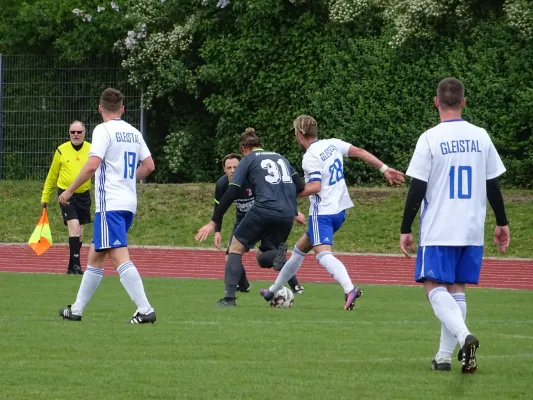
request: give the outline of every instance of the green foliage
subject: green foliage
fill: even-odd
[[[298,167],[302,155],[294,140],[291,126],[295,116],[306,113],[317,118],[322,137],[340,137],[374,153],[389,165],[406,169],[418,135],[439,121],[432,100],[439,80],[451,74],[465,81],[468,103],[464,117],[488,130],[506,163],[506,184],[533,187],[533,147],[531,131],[533,91],[532,78],[533,5],[530,0],[463,0],[448,2],[433,0],[255,0],[159,0],[119,1],[119,8],[93,0],[70,3],[64,1],[36,0],[19,3],[7,0],[0,14],[21,27],[16,31],[7,29],[4,22],[0,22],[0,51],[20,49],[37,53],[54,49],[66,60],[79,60],[82,55],[104,56],[123,57],[122,64],[132,84],[143,93],[144,104],[149,108],[149,141],[161,171],[155,176],[158,181],[195,181],[212,179],[218,172],[218,161],[224,154],[237,150],[237,139],[247,126],[252,126],[261,134],[267,148],[283,153]],[[361,162],[346,163],[346,178],[350,183],[371,184],[382,182],[382,176]]]

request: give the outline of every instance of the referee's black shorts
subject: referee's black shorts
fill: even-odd
[[[83,225],[91,223],[91,200],[90,191],[85,191],[87,192],[76,194],[78,193],[74,193],[72,197],[69,201],[69,205],[61,205],[61,210],[65,226],[67,225],[67,221],[75,219],[79,220],[80,225]],[[65,191],[62,189],[58,189],[58,196]]]

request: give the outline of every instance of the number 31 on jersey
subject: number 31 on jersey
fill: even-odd
[[[281,180],[285,183],[293,183],[292,178],[289,169],[283,159],[280,159],[275,162],[270,159],[265,159],[261,161],[261,167],[267,171],[268,175],[264,176],[266,181],[271,184],[279,184]]]

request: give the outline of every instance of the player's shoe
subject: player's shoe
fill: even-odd
[[[286,262],[286,257],[287,249],[285,243],[281,243],[277,251],[277,253],[274,259],[272,265],[273,269],[277,271],[280,271],[285,264]]]
[[[152,307],[149,312],[145,314],[143,314],[138,311],[135,312],[129,323],[134,324],[155,323],[156,321],[156,315],[155,311]]]
[[[293,287],[291,287],[292,292],[295,294],[303,294],[304,292],[304,287],[300,285],[296,285]]]
[[[68,305],[67,307],[63,309],[59,309],[59,317],[60,315],[63,319],[67,319],[73,321],[81,321],[82,317],[81,315],[73,314],[72,312],[71,305]]]
[[[275,294],[267,289],[261,289],[260,292],[261,296],[268,302],[272,300]]]
[[[346,294],[345,293],[345,298],[346,304],[345,302],[344,310],[353,310],[355,305],[355,301],[361,296],[363,292],[362,291],[359,287],[355,287],[352,291]]]
[[[249,293],[251,290],[251,286],[248,282],[247,285],[237,285],[237,289],[236,287],[237,292],[245,293]]]
[[[219,307],[234,307],[236,306],[236,302],[234,298],[222,298],[215,304]]]
[[[479,346],[479,341],[476,337],[472,335],[468,335],[463,346],[458,354],[458,360],[462,362],[462,373],[475,373],[478,367],[476,357],[476,352]]]
[[[436,360],[432,360],[431,367],[432,370],[437,371],[451,371],[451,361],[450,363],[448,362],[437,363],[437,361]]]

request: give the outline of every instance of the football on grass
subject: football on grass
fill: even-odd
[[[294,295],[292,291],[287,287],[283,287],[275,293],[274,297],[270,302],[271,306],[277,308],[287,308],[292,307],[294,300]]]

